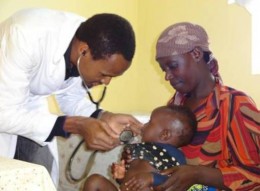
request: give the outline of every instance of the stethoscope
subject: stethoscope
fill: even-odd
[[[101,102],[102,102],[105,96],[106,92],[107,86],[104,86],[101,96],[97,101],[94,100],[92,95],[91,94],[87,85],[86,84],[82,74],[80,70],[80,63],[82,56],[85,56],[86,52],[86,50],[84,50],[77,60],[77,67],[80,77],[82,81],[82,86],[85,88],[86,92],[87,93],[90,100],[94,105],[95,103],[96,109],[97,110],[98,110]]]
[[[75,156],[78,151],[80,147],[84,142],[84,139],[79,142],[79,143],[72,153],[70,157],[65,170],[66,172],[66,178],[67,178],[69,182],[74,183],[80,182],[82,180],[86,177],[87,177],[94,163],[96,156],[97,150],[93,151],[89,157],[88,161],[83,174],[78,178],[77,178],[73,176],[71,167]],[[77,66],[79,74],[82,80],[83,85],[86,90],[86,91],[91,102],[96,105],[96,110],[98,110],[101,102],[102,102],[105,96],[107,87],[106,86],[104,87],[100,98],[96,101],[93,98],[89,90],[88,89],[86,84],[80,71],[80,66],[79,68],[81,58],[87,53],[84,50],[83,52],[79,57],[77,61]],[[134,134],[133,133],[128,126],[126,129],[120,133],[119,139],[123,144],[127,144],[128,143],[134,138]]]

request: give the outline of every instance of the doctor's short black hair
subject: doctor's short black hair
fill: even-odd
[[[102,59],[113,54],[117,53],[122,54],[124,58],[128,61],[132,61],[135,51],[135,35],[132,27],[130,23],[125,19],[115,14],[105,13],[97,14],[91,17],[81,24],[77,30],[75,36],[80,40],[87,43],[90,49],[93,59],[97,60],[98,59]]]

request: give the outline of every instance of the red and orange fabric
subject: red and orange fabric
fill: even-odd
[[[252,190],[258,188],[260,189],[260,112],[256,107],[252,99],[242,92],[223,85],[218,82],[213,92],[205,99],[201,103],[194,111],[198,121],[198,130],[191,144],[182,148],[187,160],[188,164],[213,166],[220,169],[223,175],[224,183],[233,190],[244,191]],[[176,94],[168,104],[182,104],[185,102],[185,95],[176,103]]]

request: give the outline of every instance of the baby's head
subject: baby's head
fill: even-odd
[[[195,132],[197,128],[197,123],[196,118],[192,111],[187,107],[175,105],[169,106],[162,106],[155,109],[153,111],[150,118],[150,121],[144,125],[142,132],[142,142],[154,142],[161,143],[170,144],[176,147],[186,146],[192,139]]]

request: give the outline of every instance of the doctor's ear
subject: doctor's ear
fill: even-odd
[[[81,56],[85,56],[87,52],[87,50],[83,50],[81,54],[83,55]]]

